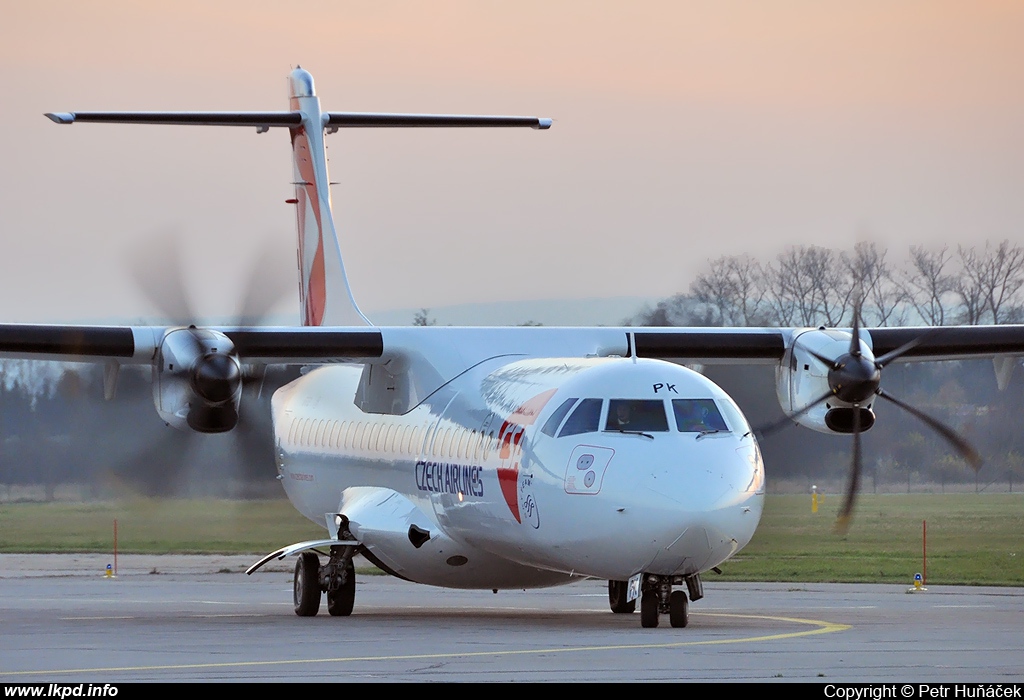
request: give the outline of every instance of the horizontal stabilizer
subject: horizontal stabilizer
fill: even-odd
[[[303,116],[300,111],[248,112],[195,112],[191,111],[157,112],[61,112],[44,114],[57,124],[70,124],[78,122],[178,125],[246,126],[251,127],[285,127],[296,128],[301,125]],[[421,114],[366,113],[332,112],[323,115],[323,126],[327,128],[394,127],[527,127],[537,129],[549,129],[552,123],[552,119],[535,117]]]
[[[259,127],[298,127],[302,121],[302,113],[297,111],[252,112],[206,112],[177,111],[173,112],[85,112],[45,113],[46,117],[59,124],[69,124],[77,122],[188,125],[240,126]]]
[[[513,116],[489,116],[467,115],[362,113],[342,112],[331,112],[326,114],[325,127],[333,128],[386,127],[527,127],[537,129],[549,129],[553,121],[548,118]]]

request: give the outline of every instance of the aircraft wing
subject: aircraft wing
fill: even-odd
[[[304,327],[209,327],[229,337],[242,361],[289,364],[314,364],[340,362],[365,362],[438,346],[439,339],[443,345],[479,347],[482,354],[489,354],[489,345],[523,355],[537,354],[533,347],[548,356],[620,355],[708,364],[777,364],[799,336],[807,332],[824,333],[821,329],[783,328],[723,328],[691,327],[662,328],[446,327],[347,328]],[[152,362],[163,337],[173,326],[113,326],[0,324],[0,357],[85,362],[112,359],[125,364]],[[887,354],[916,340],[917,344],[902,353],[898,361],[915,361],[1024,356],[1024,325],[905,327],[862,329],[876,356]]]
[[[636,354],[641,357],[707,364],[746,364],[778,362],[784,354],[802,334],[850,333],[852,329],[774,328],[678,328],[634,328]],[[904,348],[894,361],[905,362],[989,358],[1000,356],[1024,356],[1024,325],[996,325],[990,326],[895,327],[860,329],[862,336],[877,358]]]
[[[749,364],[778,362],[782,357],[794,333],[794,329],[756,328],[679,328],[647,328],[625,329],[632,338],[635,354],[640,357],[708,364],[731,363]]]
[[[0,324],[0,356],[12,358],[88,362],[111,360],[124,364],[147,364],[153,361],[164,337],[173,327],[149,326],[101,326]],[[326,362],[362,361],[382,357],[383,341],[379,330],[308,327],[261,327],[247,328],[215,329],[231,340],[239,357],[246,362],[258,363],[311,364]]]
[[[921,338],[919,344],[907,350],[897,361],[914,361],[986,358],[1003,355],[1024,355],[1024,325],[997,325],[991,326],[894,327],[869,330],[875,356],[882,356],[908,344],[917,338]]]

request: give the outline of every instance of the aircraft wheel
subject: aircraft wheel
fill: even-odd
[[[622,614],[629,614],[634,612],[636,607],[636,600],[627,601],[628,582],[624,581],[617,581],[609,580],[608,584],[609,600],[610,608],[613,613]]]
[[[300,554],[296,563],[294,578],[293,597],[294,609],[297,616],[315,616],[319,610],[321,595],[319,583],[319,559],[315,553],[306,551]]]
[[[327,596],[327,601],[328,611],[331,616],[349,616],[352,612],[354,605],[356,577],[353,562],[349,560],[346,567],[346,579],[344,584],[338,589],[334,591],[328,591]]]
[[[658,613],[659,601],[657,591],[649,590],[642,594],[641,599],[641,624],[643,628],[656,628],[658,624],[659,611]]]
[[[683,628],[687,626],[688,622],[688,605],[687,594],[683,591],[672,591],[669,601],[670,605],[669,615],[672,628]]]

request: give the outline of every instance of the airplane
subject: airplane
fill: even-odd
[[[317,615],[325,592],[330,616],[349,616],[354,609],[357,553],[392,576],[433,586],[498,590],[562,585],[586,578],[607,579],[610,610],[630,614],[639,607],[642,627],[656,627],[664,614],[672,627],[687,627],[690,603],[703,598],[702,575],[719,567],[752,540],[764,507],[766,474],[756,434],[733,399],[690,364],[761,363],[775,366],[778,398],[787,420],[824,433],[854,435],[850,482],[839,525],[847,526],[860,480],[860,435],[875,423],[874,400],[890,400],[928,423],[974,467],[981,459],[953,430],[880,389],[882,372],[889,362],[991,357],[1009,369],[1024,352],[1024,326],[860,329],[857,312],[851,328],[377,327],[361,312],[350,289],[332,213],[324,136],[348,128],[551,127],[552,120],[538,117],[332,112],[322,110],[311,73],[299,67],[288,75],[289,110],[265,112],[66,112],[45,114],[57,124],[90,123],[245,126],[260,132],[288,129],[293,157],[301,326],[140,326],[0,325],[0,356],[104,363],[108,399],[122,364],[152,366],[154,408],[165,423],[184,432],[219,433],[236,429],[243,386],[254,368],[274,364],[302,366],[305,374],[274,392],[271,401],[274,461],[283,490],[300,513],[325,528],[324,538],[284,546],[253,564],[249,575],[273,559],[295,556],[293,611],[301,617]]]

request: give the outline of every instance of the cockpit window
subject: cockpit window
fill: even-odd
[[[602,407],[602,399],[591,399],[582,400],[567,420],[559,433],[559,437],[597,431]]]
[[[728,428],[714,400],[710,399],[673,399],[672,404],[679,432],[727,431]]]
[[[549,436],[554,437],[558,427],[569,411],[578,399],[576,398],[568,398],[553,412],[540,431]]]
[[[741,434],[749,433],[751,430],[749,425],[738,407],[730,400],[721,400],[720,407],[730,425],[731,425],[734,432]]]
[[[664,403],[660,400],[641,400],[611,399],[605,429],[609,431],[618,431],[667,432],[669,428]]]

